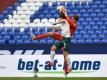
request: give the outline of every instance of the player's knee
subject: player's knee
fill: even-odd
[[[68,51],[63,51],[64,58],[65,57],[69,56],[68,55]]]
[[[68,48],[66,46],[65,48],[64,46],[63,51],[68,52]]]
[[[57,49],[55,45],[54,44],[51,48],[52,51],[56,51]]]

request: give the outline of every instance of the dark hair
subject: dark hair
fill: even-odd
[[[79,16],[75,14],[74,16],[73,14],[73,18],[77,21],[79,20]]]
[[[66,17],[64,13],[60,13],[60,18],[65,19],[66,19]]]

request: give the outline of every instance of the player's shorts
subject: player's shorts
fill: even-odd
[[[62,36],[62,35],[55,32],[53,32],[53,36],[52,37],[56,40],[61,41],[63,37]]]
[[[55,46],[56,46],[57,49],[62,48],[63,48],[64,51],[68,51],[68,49],[69,49],[71,44],[71,40],[70,37],[66,38],[65,37],[61,40],[63,41],[56,42]]]

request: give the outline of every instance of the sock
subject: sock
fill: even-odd
[[[51,51],[50,58],[51,58],[51,62],[54,62],[55,52],[56,51]]]
[[[67,55],[66,59],[66,63],[67,61],[68,68],[71,68],[71,62],[69,57]]]
[[[47,36],[46,34],[42,34],[37,36],[36,36],[35,40],[36,38],[36,40],[44,38],[48,37]]]

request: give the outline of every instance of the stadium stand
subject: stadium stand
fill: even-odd
[[[54,39],[50,38],[48,38],[40,40],[35,41],[31,39],[30,33],[37,35],[48,32],[55,31],[53,30],[48,28],[52,23],[56,22],[58,17],[59,17],[58,12],[56,9],[59,5],[62,5],[66,7],[67,8],[67,12],[70,17],[72,17],[73,14],[78,14],[80,17],[78,24],[78,29],[74,35],[73,39],[71,40],[73,44],[93,44],[97,43],[99,44],[103,44],[107,43],[107,4],[107,0],[94,0],[87,2],[89,1],[78,2],[80,1],[71,2],[73,1],[66,2],[68,1],[58,2],[38,2],[35,0],[17,0],[13,5],[8,7],[3,11],[1,11],[0,16],[0,44],[37,44],[35,43],[44,44],[52,44],[56,42]]]

